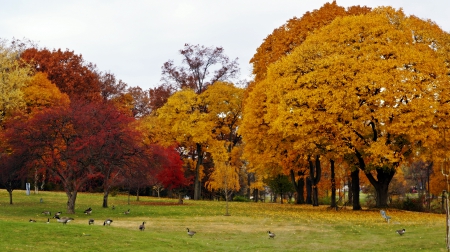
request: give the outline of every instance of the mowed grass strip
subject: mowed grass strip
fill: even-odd
[[[5,190],[0,190],[0,251],[238,251],[445,251],[445,215],[422,213],[385,209],[392,218],[389,224],[382,219],[378,209],[370,210],[352,211],[350,207],[339,211],[329,210],[327,206],[314,207],[306,205],[230,202],[230,216],[224,216],[226,202],[186,200],[184,205],[178,205],[176,200],[141,196],[139,202],[134,195],[130,199],[130,205],[126,194],[108,198],[110,208],[102,208],[102,194],[94,193],[78,193],[76,205],[76,214],[66,214],[67,196],[62,192],[41,192],[27,196],[24,191],[18,190],[13,192],[13,205],[9,205],[9,196]],[[51,218],[57,211],[63,211],[62,216],[72,217],[74,220],[64,225]],[[112,226],[103,226],[103,222],[107,217],[113,220]],[[188,237],[186,227],[197,232],[192,238]],[[406,228],[406,234],[399,236],[394,230]],[[147,228],[142,232],[137,228],[144,220]],[[87,215],[82,212],[90,206],[93,210],[92,215]],[[267,230],[277,234],[273,240],[268,238]],[[87,225],[90,218],[96,219],[94,225]],[[42,211],[52,211],[52,216],[45,216]],[[37,223],[30,223],[28,219],[35,219]],[[130,208],[130,214],[124,214]],[[45,223],[50,217],[50,224]]]

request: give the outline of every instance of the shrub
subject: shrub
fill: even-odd
[[[233,199],[233,201],[242,202],[249,202],[252,201],[244,196],[236,195]]]
[[[406,197],[405,201],[403,203],[403,210],[416,211],[420,212],[424,210],[423,205],[424,196],[422,196],[418,198],[414,198]]]

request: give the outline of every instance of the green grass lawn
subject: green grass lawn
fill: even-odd
[[[358,211],[353,211],[349,208],[338,211],[330,210],[325,206],[314,207],[306,205],[230,202],[230,216],[225,216],[225,202],[186,200],[184,205],[177,205],[177,200],[141,197],[139,202],[133,196],[129,206],[127,196],[121,195],[110,197],[109,205],[115,205],[115,210],[101,208],[102,194],[79,193],[76,204],[76,214],[71,215],[65,214],[67,198],[64,192],[41,192],[27,196],[24,191],[13,191],[13,205],[9,205],[9,196],[5,190],[0,190],[0,251],[237,251],[446,251],[445,238],[446,234],[445,215],[410,212],[389,209],[385,211],[393,218],[389,224],[382,219],[378,209]],[[46,223],[48,217],[40,213],[44,211],[62,211],[64,216],[73,217],[74,221],[64,225],[53,219]],[[187,235],[186,227],[198,232],[192,238]],[[103,226],[103,220],[110,217],[114,222],[109,226]],[[394,230],[406,228],[406,234],[402,236],[396,234]],[[93,207],[93,212],[89,217],[82,212],[89,207]],[[144,220],[147,228],[142,233],[138,228]],[[269,239],[267,231],[276,233],[275,239]],[[88,225],[88,218],[95,218],[95,225]],[[30,223],[28,219],[35,219],[37,223]],[[127,215],[122,213],[129,209],[131,213]]]

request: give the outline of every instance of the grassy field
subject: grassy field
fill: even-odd
[[[389,224],[382,219],[378,209],[358,211],[353,211],[349,208],[338,211],[330,210],[325,206],[314,207],[304,205],[300,206],[288,204],[230,202],[230,216],[225,216],[225,202],[197,201],[188,200],[182,205],[176,205],[177,200],[142,197],[137,202],[133,196],[129,206],[126,196],[120,195],[110,198],[110,206],[115,205],[115,210],[101,208],[102,194],[79,194],[76,203],[76,214],[70,215],[65,214],[66,195],[62,192],[42,192],[26,196],[24,191],[13,191],[14,204],[10,206],[8,194],[5,190],[0,190],[0,251],[237,251],[446,251],[445,238],[446,234],[445,215],[410,212],[389,209],[385,211],[393,218]],[[64,216],[73,217],[74,221],[64,225],[53,219],[46,223],[48,217],[40,213],[44,211],[62,211]],[[187,235],[186,227],[198,232],[192,238]],[[103,221],[107,218],[113,219],[111,226],[103,226]],[[144,220],[147,226],[144,232],[139,231],[138,227]],[[90,217],[82,213],[89,207],[94,209]],[[399,236],[394,230],[406,228],[406,234]],[[267,231],[276,233],[275,239],[269,239]],[[95,225],[88,225],[88,218],[95,218]],[[127,215],[122,213],[129,209],[131,213]],[[35,219],[37,223],[30,223],[29,219]]]

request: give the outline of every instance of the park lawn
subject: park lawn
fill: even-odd
[[[132,196],[129,206],[127,195],[118,195],[109,199],[110,208],[101,208],[102,194],[94,193],[79,193],[76,203],[76,214],[71,215],[65,214],[67,198],[64,192],[41,192],[27,196],[24,191],[18,190],[13,192],[13,205],[9,205],[9,196],[3,188],[0,192],[0,251],[420,251],[445,251],[446,221],[445,215],[412,212],[389,209],[385,210],[392,218],[389,224],[382,219],[378,209],[357,211],[346,208],[339,211],[331,210],[326,206],[313,207],[308,205],[242,202],[230,202],[229,209],[231,216],[225,216],[225,201],[200,201],[186,200],[184,205],[178,205],[176,200],[141,196],[139,202]],[[61,210],[64,216],[73,217],[74,221],[64,225],[53,219],[46,223],[48,217],[40,213],[44,211],[56,212]],[[191,238],[186,233],[186,227],[194,230],[198,233]],[[103,226],[103,221],[107,218],[113,219],[111,226]],[[139,231],[138,227],[144,220],[147,226],[144,232]],[[394,230],[406,228],[406,234],[399,236]],[[83,214],[84,209],[92,207],[93,211],[90,216]],[[275,239],[269,239],[267,231],[276,233]],[[88,218],[95,218],[95,225],[88,225]],[[28,219],[35,219],[37,223],[30,223]],[[122,213],[129,209],[131,213],[127,215]],[[116,210],[110,209],[113,204]]]

